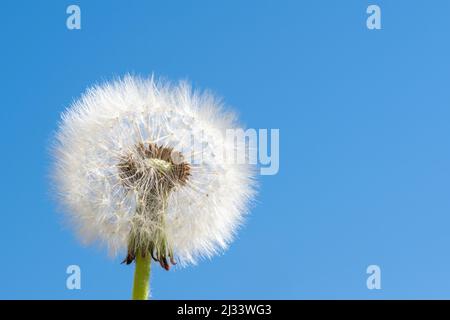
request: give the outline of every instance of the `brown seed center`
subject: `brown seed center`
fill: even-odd
[[[129,264],[134,260],[137,254],[145,255],[150,254],[154,260],[159,262],[164,269],[169,270],[170,266],[168,260],[174,264],[173,253],[167,242],[164,230],[165,220],[165,211],[167,204],[168,195],[172,189],[178,185],[185,185],[190,175],[190,165],[182,160],[182,154],[172,148],[159,146],[153,143],[146,144],[138,143],[135,151],[122,157],[118,165],[119,175],[125,187],[137,191],[139,200],[129,240],[127,256],[124,261]],[[145,226],[145,221],[149,222],[156,227],[149,233]]]

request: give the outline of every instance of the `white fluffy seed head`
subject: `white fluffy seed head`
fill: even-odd
[[[250,165],[225,161],[225,156],[234,155],[236,149],[242,149],[239,141],[231,143],[225,137],[225,130],[237,127],[233,114],[224,112],[220,101],[209,93],[193,91],[185,81],[174,85],[163,81],[126,76],[122,79],[91,88],[63,114],[54,147],[54,174],[57,191],[65,210],[84,242],[101,241],[114,253],[124,250],[146,248],[163,251],[161,257],[174,257],[183,265],[196,262],[200,257],[209,257],[225,249],[232,239],[246,214],[249,202],[254,195],[254,172]],[[132,236],[136,230],[139,236]]]

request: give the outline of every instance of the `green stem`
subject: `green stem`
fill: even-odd
[[[147,253],[144,258],[139,252],[135,259],[135,269],[133,289],[132,298],[134,300],[147,300],[149,292],[149,283],[150,273],[151,259],[150,254]]]

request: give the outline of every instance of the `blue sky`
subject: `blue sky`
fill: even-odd
[[[276,176],[261,176],[258,200],[245,226],[227,253],[193,267],[168,272],[154,267],[151,286],[154,298],[272,298],[276,299],[345,298],[369,299],[392,298],[450,298],[450,111],[450,26],[448,20],[450,2],[388,1],[203,1],[182,1],[2,1],[0,7],[1,167],[0,298],[53,299],[126,299],[130,298],[133,269],[108,256],[102,248],[82,246],[65,224],[53,201],[48,176],[51,158],[48,149],[61,112],[91,84],[130,72],[141,75],[154,73],[173,79],[190,79],[198,88],[210,88],[236,109],[248,128],[280,128],[280,171]],[[82,290],[66,290],[66,267],[72,264],[80,265],[82,273]],[[382,13],[382,30],[367,30],[366,9],[369,4],[380,5]],[[75,3],[81,7],[82,30],[66,29],[66,7]],[[366,286],[366,267],[373,264],[380,265],[382,290],[368,290]]]

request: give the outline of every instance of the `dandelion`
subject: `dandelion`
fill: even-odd
[[[136,263],[133,290],[133,299],[147,299],[151,259],[167,270],[177,262],[182,266],[196,263],[201,258],[209,258],[227,248],[246,214],[248,205],[254,194],[254,173],[252,167],[224,160],[240,148],[236,145],[243,142],[227,141],[223,133],[226,129],[236,127],[237,123],[233,114],[223,111],[222,103],[210,93],[194,91],[184,82],[173,84],[163,81],[126,76],[122,79],[91,88],[63,113],[54,146],[54,175],[59,197],[70,220],[82,240],[87,243],[102,242],[112,254],[122,253],[126,264]]]

